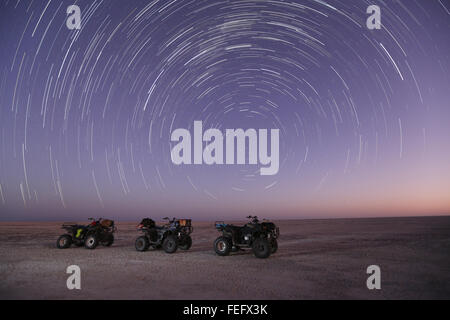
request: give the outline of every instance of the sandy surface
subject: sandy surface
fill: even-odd
[[[265,260],[256,259],[251,252],[237,253],[227,257],[217,257],[212,249],[213,240],[219,235],[211,223],[196,223],[193,235],[194,245],[189,252],[177,251],[173,256],[160,251],[137,252],[134,247],[134,240],[139,234],[135,229],[136,223],[119,223],[115,244],[110,248],[100,247],[93,251],[75,247],[65,250],[56,249],[55,244],[58,235],[62,233],[59,223],[0,223],[0,298],[5,299],[252,299],[399,299],[410,298],[415,299],[450,298],[450,217],[414,218],[282,221],[277,222],[281,230],[278,253]],[[73,264],[81,266],[82,275],[82,289],[70,291],[66,286],[66,267]],[[366,286],[366,268],[373,264],[381,266],[382,290],[368,290]]]

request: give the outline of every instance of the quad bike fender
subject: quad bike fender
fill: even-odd
[[[84,228],[78,228],[74,230],[74,238],[79,239],[81,239],[85,230]]]

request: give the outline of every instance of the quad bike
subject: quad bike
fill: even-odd
[[[61,228],[66,230],[68,234],[61,235],[57,241],[57,247],[60,249],[64,249],[68,248],[73,244],[78,247],[84,246],[88,249],[95,249],[99,243],[108,247],[112,245],[114,241],[113,233],[117,230],[114,225],[114,221],[101,218],[97,220],[90,218],[91,223],[87,225],[70,224],[64,223]]]
[[[190,219],[178,219],[174,218],[171,220],[167,217],[163,219],[168,221],[164,226],[157,226],[153,220],[148,218],[142,220],[137,229],[145,234],[136,239],[135,244],[136,250],[142,252],[148,250],[150,246],[156,249],[162,248],[166,253],[174,253],[179,248],[182,250],[189,250],[192,244],[192,239],[190,235],[193,231]]]
[[[277,238],[279,237],[279,229],[274,223],[267,221],[260,222],[256,216],[249,216],[250,222],[241,227],[228,224],[226,224],[222,221],[215,222],[215,228],[220,232],[222,232],[222,236],[217,238],[214,243],[214,251],[220,256],[225,256],[229,255],[231,251],[235,251],[242,250],[242,248],[252,248],[254,255],[258,258],[267,258],[276,252],[278,248]]]

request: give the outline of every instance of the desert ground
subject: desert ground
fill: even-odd
[[[193,247],[188,252],[180,251],[170,255],[160,251],[137,252],[134,247],[134,240],[139,234],[134,223],[119,223],[115,243],[109,248],[100,246],[94,250],[73,247],[65,250],[57,249],[55,245],[57,237],[64,232],[60,227],[61,223],[0,223],[0,299],[7,299],[233,299],[450,299],[450,217],[430,217],[426,218],[391,218],[277,221],[281,231],[278,252],[265,260],[257,259],[250,251],[234,253],[227,257],[218,257],[213,250],[213,240],[220,235],[210,222],[194,223]],[[68,290],[66,268],[70,265],[78,265],[81,269],[81,290]],[[366,268],[371,265],[378,265],[381,269],[381,290],[368,290]]]

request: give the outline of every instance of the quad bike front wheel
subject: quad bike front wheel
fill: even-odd
[[[96,248],[98,244],[98,240],[95,234],[88,234],[86,238],[84,244],[85,248],[92,250]]]
[[[162,247],[165,252],[170,254],[175,252],[176,251],[178,246],[176,237],[174,236],[168,235],[164,240],[162,244]]]
[[[255,256],[262,259],[267,258],[270,256],[272,249],[270,245],[270,242],[266,239],[261,239],[263,238],[259,239],[256,239],[253,244],[253,251]]]
[[[112,234],[108,234],[106,235],[105,235],[104,239],[105,240],[100,243],[104,246],[109,247],[114,243],[114,236]]]
[[[214,249],[217,255],[218,254],[220,256],[226,256],[230,254],[232,247],[232,243],[230,239],[225,237],[220,237],[216,239],[214,243]]]
[[[183,237],[180,242],[179,247],[182,250],[189,250],[191,248],[192,244],[192,238],[188,235],[184,237]]]
[[[66,249],[70,247],[72,243],[72,237],[69,235],[63,235],[59,237],[57,241],[57,248],[62,249]]]
[[[149,247],[149,242],[148,238],[144,236],[141,236],[137,238],[135,242],[135,247],[137,251],[142,252],[147,251]]]

